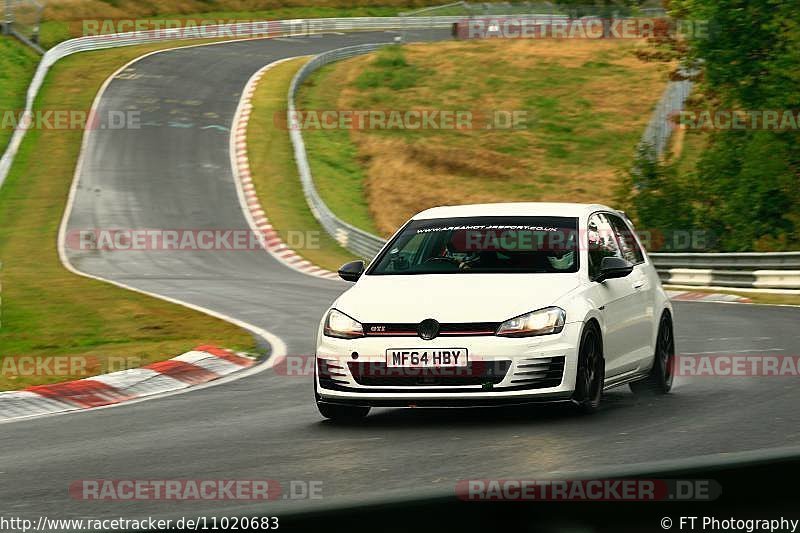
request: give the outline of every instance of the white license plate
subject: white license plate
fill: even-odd
[[[467,349],[463,348],[444,348],[438,349],[403,348],[401,349],[386,349],[386,356],[387,367],[435,368],[446,367],[466,367],[468,358]]]

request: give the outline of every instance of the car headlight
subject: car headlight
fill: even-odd
[[[563,309],[556,307],[549,307],[518,316],[506,321],[501,324],[496,331],[496,335],[508,337],[523,337],[543,335],[560,333],[563,329],[565,322],[566,314]]]
[[[364,336],[362,324],[343,313],[335,309],[331,309],[326,318],[324,326],[324,333],[326,336],[346,339],[355,338]]]

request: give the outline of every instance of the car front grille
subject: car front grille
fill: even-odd
[[[348,366],[353,378],[359,385],[370,386],[390,386],[395,387],[412,386],[416,387],[425,386],[456,386],[498,384],[503,381],[510,367],[511,361],[481,361],[469,362],[466,367],[419,368],[399,367],[389,367],[383,362],[349,362]]]
[[[321,358],[317,358],[317,368],[320,385],[326,388],[335,388],[336,385],[347,385],[348,383],[346,373],[341,361],[333,359],[326,359],[319,357]]]
[[[527,388],[546,388],[559,386],[563,377],[565,362],[565,356],[553,356],[555,357],[535,358],[528,358],[519,360],[515,367],[510,383],[516,386],[524,386]]]
[[[469,386],[494,386],[503,382],[511,368],[511,360],[489,361],[470,361],[466,367],[415,368],[403,367],[389,367],[383,362],[368,362],[348,361],[346,370],[343,360],[318,358],[318,374],[320,385],[324,388],[338,390],[351,390],[346,372],[349,371],[355,383],[362,386],[389,387],[381,392],[396,391],[405,387],[429,388],[430,392],[447,390],[435,387]],[[527,358],[518,360],[508,383],[501,390],[524,390],[557,387],[562,383],[565,366],[565,356]],[[464,392],[473,391],[479,392],[484,389],[463,389]]]

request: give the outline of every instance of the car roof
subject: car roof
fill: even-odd
[[[599,204],[567,203],[532,202],[520,202],[516,203],[499,203],[443,206],[431,208],[414,215],[413,220],[483,216],[545,216],[578,217],[587,216],[596,211],[604,211],[619,212],[606,206]]]

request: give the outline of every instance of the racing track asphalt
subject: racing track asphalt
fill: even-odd
[[[33,518],[175,516],[214,513],[277,513],[289,506],[295,511],[347,502],[439,490],[449,492],[460,478],[545,477],[550,473],[800,444],[798,405],[800,390],[793,378],[678,378],[674,394],[655,400],[640,400],[625,389],[609,392],[602,412],[588,418],[572,416],[557,408],[461,411],[375,410],[361,427],[340,427],[322,421],[313,404],[310,377],[287,377],[268,371],[230,383],[175,396],[115,408],[16,422],[0,426],[0,509],[3,515]],[[242,89],[252,73],[273,60],[354,44],[394,38],[391,32],[238,42],[163,52],[140,60],[112,81],[101,100],[101,110],[141,110],[142,129],[92,132],[68,228],[247,228],[234,187],[228,150],[228,130]],[[290,354],[312,354],[315,329],[322,312],[347,284],[314,278],[290,270],[264,252],[122,252],[88,255],[69,250],[72,263],[83,271],[219,311],[272,332],[285,340]],[[679,352],[800,354],[800,308],[677,302],[677,339]],[[66,487],[79,479],[262,479],[323,481],[323,502],[277,502],[266,505],[230,502],[84,502],[70,499]]]

